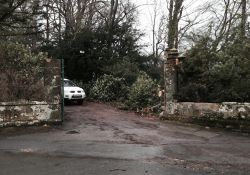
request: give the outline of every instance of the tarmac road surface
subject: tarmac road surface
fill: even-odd
[[[155,118],[141,117],[130,112],[118,110],[108,105],[86,102],[81,106],[73,105],[65,107],[65,121],[63,126],[49,126],[22,128],[8,128],[0,129],[0,175],[112,175],[215,175],[219,174],[234,175],[250,175],[250,137],[246,135],[219,130],[209,129],[192,125],[187,125],[170,122],[159,121]]]

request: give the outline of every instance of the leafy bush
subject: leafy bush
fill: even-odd
[[[131,85],[135,82],[140,71],[139,71],[140,69],[137,64],[138,63],[133,62],[130,57],[124,57],[123,59],[119,60],[120,61],[116,63],[112,65],[111,65],[106,68],[109,73],[117,77],[121,77],[125,79],[126,83],[130,86]]]
[[[182,72],[180,72],[180,82],[179,101],[212,102],[237,101],[238,102],[250,102],[250,56],[249,52],[250,48],[250,40],[248,39],[245,41],[236,41],[229,43],[219,50],[215,52],[211,47],[210,40],[206,39],[203,39],[197,43],[189,51],[187,57],[183,63]]]
[[[90,91],[90,95],[95,99],[103,101],[113,101],[118,100],[116,101],[122,100],[126,97],[127,91],[127,87],[125,83],[124,79],[115,77],[111,75],[104,75],[100,77],[94,82],[92,89]]]
[[[7,41],[4,41],[0,40],[0,62],[1,70],[3,70],[3,67],[15,67],[15,69],[22,70],[22,72],[24,68],[28,69],[31,67],[38,66],[42,66],[43,60],[47,57],[43,53],[35,54],[31,52],[31,49],[21,44],[16,43]]]
[[[82,81],[74,80],[74,83],[76,83],[76,85],[80,87],[84,90],[86,94],[86,98],[88,99],[92,97],[90,95],[94,82],[92,81],[87,82],[87,83]]]
[[[207,100],[208,95],[207,88],[205,85],[197,83],[190,83],[185,86],[180,88],[180,92],[178,94],[178,99],[181,99],[181,101],[188,101],[205,102],[203,101]]]
[[[41,67],[44,65],[44,60],[46,59],[46,55],[42,54],[35,54],[31,52],[31,49],[21,44],[11,42],[7,41],[0,41],[0,64],[1,86],[1,92],[0,101],[5,101],[28,100],[32,100],[41,101],[45,99],[46,92],[46,88],[45,88],[43,79],[44,75],[44,68]]]
[[[127,102],[128,106],[129,106],[134,109],[137,108],[141,108],[146,107],[151,105],[155,105],[157,102],[158,98],[156,95],[157,86],[155,82],[145,73],[143,71],[138,77],[136,81],[132,86],[130,89]]]

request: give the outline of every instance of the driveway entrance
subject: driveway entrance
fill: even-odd
[[[42,175],[48,174],[59,175],[150,175],[168,175],[221,174],[249,174],[250,170],[250,143],[249,136],[243,136],[239,134],[230,132],[209,130],[199,127],[160,121],[154,118],[142,118],[130,112],[121,111],[107,105],[87,102],[80,106],[73,105],[65,107],[65,122],[63,126],[56,126],[52,127],[46,126],[41,127],[19,128],[4,128],[0,130],[0,163],[1,175],[12,175],[16,174],[23,175],[31,174]]]

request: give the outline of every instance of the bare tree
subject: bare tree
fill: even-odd
[[[179,22],[182,16],[183,8],[183,4],[184,0],[170,0],[169,5],[168,11],[169,11],[168,29],[168,41],[167,41],[169,49],[170,48],[177,48],[178,46],[178,36]]]
[[[201,22],[202,21],[198,20],[199,16],[203,13],[201,9],[198,9],[194,12],[187,9],[195,3],[192,1],[188,2],[190,3],[184,5],[185,0],[166,0],[167,4],[167,17],[166,26],[167,24],[166,31],[167,35],[166,38],[167,47],[170,48],[177,48],[180,46],[181,42],[186,35],[189,30],[193,27]]]
[[[47,41],[57,41],[61,42],[62,38],[66,38],[75,37],[77,33],[78,33],[82,30],[81,29],[87,26],[87,27],[91,27],[96,22],[92,21],[97,13],[96,10],[96,6],[101,3],[104,3],[104,1],[94,0],[87,0],[83,1],[79,0],[44,0],[44,14],[46,22],[45,29],[46,33],[46,37],[45,37]]]
[[[150,13],[151,18],[152,32],[152,55],[153,55],[155,59],[154,62],[155,67],[158,61],[157,59],[160,57],[163,52],[165,47],[166,35],[166,25],[167,21],[166,16],[162,10],[161,12],[161,3],[159,3],[155,0],[154,1],[152,5],[153,5],[153,9],[151,15]]]
[[[10,1],[1,1],[0,4],[0,21],[1,23],[10,18],[14,16],[13,15],[16,11],[19,8],[26,2],[28,1],[26,0],[12,0]]]

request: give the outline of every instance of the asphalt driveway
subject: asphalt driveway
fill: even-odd
[[[247,135],[218,130],[206,129],[202,127],[160,121],[154,118],[143,118],[132,113],[118,110],[108,105],[87,102],[80,106],[73,105],[65,107],[65,121],[63,126],[49,126],[22,128],[10,128],[0,129],[0,175],[51,175],[128,175],[165,175],[226,174],[231,175],[242,174],[246,175],[250,174],[250,137]]]

